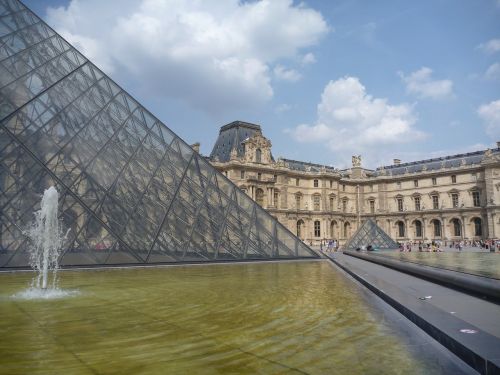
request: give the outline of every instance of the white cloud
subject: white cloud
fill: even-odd
[[[284,103],[275,108],[275,112],[278,113],[283,113],[289,111],[292,107],[291,105]]]
[[[294,82],[298,81],[301,77],[300,73],[293,69],[288,69],[281,65],[277,65],[274,69],[274,73],[276,78],[279,80]]]
[[[142,89],[150,91],[157,95],[181,99],[198,108],[215,112],[230,108],[246,107],[259,104],[271,99],[273,95],[270,66],[283,60],[300,58],[302,49],[315,45],[330,29],[320,13],[302,4],[294,4],[292,0],[264,0],[252,2],[242,2],[238,0],[122,0],[119,6],[112,2],[71,0],[68,6],[48,9],[48,21],[72,43],[78,44],[84,53],[104,70],[124,79],[129,79],[140,83]],[[294,77],[293,73],[288,73],[288,77]]]
[[[486,53],[491,54],[495,53],[499,51],[500,51],[500,39],[492,39],[487,42],[480,44],[476,47]]]
[[[423,67],[420,69],[411,73],[407,76],[401,72],[398,73],[401,78],[406,85],[406,89],[408,93],[416,95],[421,98],[442,99],[453,97],[453,82],[450,80],[433,80],[431,77],[433,71],[427,67]]]
[[[496,141],[500,139],[500,100],[496,100],[489,103],[481,105],[478,109],[477,112],[479,116],[484,122],[486,126],[486,133]]]
[[[308,53],[302,57],[302,59],[301,64],[304,65],[302,66],[311,64],[316,63],[317,60],[316,59],[314,54],[312,53]]]
[[[407,142],[414,142],[425,137],[424,133],[415,129],[416,117],[412,105],[406,104],[393,105],[383,98],[375,98],[367,94],[365,88],[357,77],[346,77],[330,82],[325,87],[317,108],[317,120],[315,125],[302,124],[288,131],[298,142],[310,142],[325,143],[331,150],[340,154],[340,159],[345,159],[351,155],[361,153],[365,155],[368,160],[380,159],[374,154],[381,154],[387,145],[397,145]]]
[[[500,63],[497,62],[488,67],[484,75],[485,79],[493,81],[498,80],[500,80]]]

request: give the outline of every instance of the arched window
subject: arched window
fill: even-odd
[[[413,223],[415,223],[415,237],[417,238],[421,238],[422,236],[422,222],[418,220],[417,220]]]
[[[405,227],[403,222],[402,221],[398,221],[397,223],[398,231],[398,237],[404,237],[405,235]]]
[[[258,188],[256,191],[256,202],[261,206],[265,205],[264,204],[264,191],[262,189]]]
[[[434,237],[441,237],[441,223],[440,221],[435,219],[436,220],[433,220],[434,233]]]
[[[348,238],[350,235],[350,224],[349,222],[345,222],[344,224],[344,228],[343,235],[344,233],[344,238]]]
[[[256,149],[256,161],[257,163],[261,163],[262,158],[262,154],[261,149]]]
[[[337,233],[337,223],[334,219],[330,224],[330,236],[333,240],[336,237]]]
[[[274,202],[274,206],[277,208],[279,208],[279,191],[275,190],[274,189],[273,198]]]
[[[452,222],[454,231],[454,236],[461,236],[461,223],[459,219],[455,218],[451,220],[453,221]]]
[[[302,220],[298,220],[296,224],[297,237],[302,238],[303,233],[304,221]]]
[[[321,237],[320,221],[314,221],[314,236],[317,237]]]
[[[482,220],[479,218],[475,218],[473,219],[474,227],[474,236],[482,236]]]

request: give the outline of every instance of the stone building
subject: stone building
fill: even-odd
[[[236,121],[221,127],[217,140],[209,157],[211,163],[259,204],[265,208],[290,230],[308,243],[316,244],[325,239],[337,239],[343,244],[366,218],[371,218],[393,238],[398,241],[419,240],[425,241],[434,240],[451,241],[465,239],[479,239],[496,238],[500,236],[500,148],[480,151],[406,163],[395,158],[392,165],[378,167],[374,170],[363,168],[360,156],[352,156],[352,168],[341,170],[329,166],[273,157],[271,150],[271,142],[263,136],[260,126],[240,121]]]

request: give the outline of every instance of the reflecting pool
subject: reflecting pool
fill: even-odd
[[[500,253],[480,252],[416,252],[382,251],[376,253],[376,255],[387,256],[401,260],[436,267],[462,272],[493,278],[500,279]]]
[[[223,373],[273,374],[294,373],[323,374],[440,374],[450,361],[422,342],[417,335],[403,331],[389,312],[369,300],[375,298],[325,261],[311,262],[288,262],[98,270],[62,271],[60,287],[71,292],[67,298],[43,299],[25,299],[13,296],[29,286],[33,275],[29,272],[0,274],[0,331],[2,336],[0,342],[1,374],[200,374]],[[451,373],[461,373],[460,369],[453,367]]]

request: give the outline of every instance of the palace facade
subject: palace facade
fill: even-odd
[[[208,159],[217,168],[254,200],[268,211],[290,230],[308,243],[317,244],[324,239],[338,239],[342,245],[353,233],[364,219],[371,218],[396,241],[428,241],[432,240],[455,241],[464,239],[475,240],[500,237],[500,148],[480,151],[406,163],[394,158],[393,165],[379,167],[374,170],[363,168],[360,156],[353,156],[351,168],[340,170],[329,166],[273,157],[270,142],[263,134],[260,125],[236,121],[221,127],[218,138]]]

